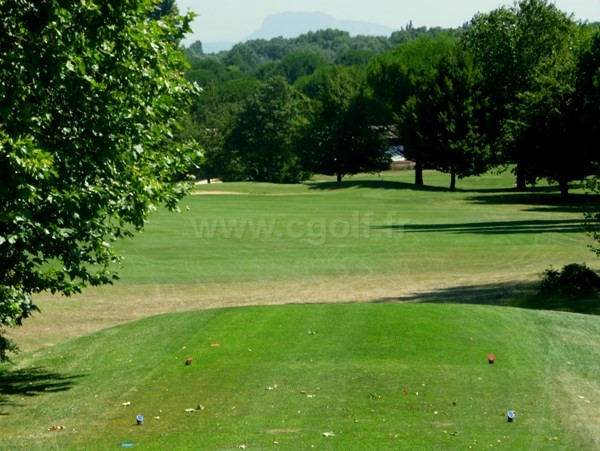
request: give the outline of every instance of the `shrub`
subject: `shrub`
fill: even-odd
[[[552,268],[548,269],[543,273],[540,288],[540,292],[545,295],[561,295],[570,298],[580,298],[595,295],[600,288],[600,276],[594,271],[583,264],[572,263],[564,266],[560,272]]]

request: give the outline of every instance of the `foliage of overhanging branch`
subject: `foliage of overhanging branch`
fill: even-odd
[[[173,209],[184,191],[175,181],[188,171],[197,155],[193,147],[176,139],[180,108],[186,104],[195,89],[181,77],[184,61],[177,44],[189,28],[191,17],[165,16],[158,21],[149,18],[155,2],[126,0],[112,3],[39,1],[34,3],[10,0],[0,3],[0,190],[0,325],[17,325],[35,310],[30,295],[46,290],[67,295],[80,291],[84,286],[110,283],[115,277],[109,266],[120,259],[110,243],[143,227],[149,211],[161,202]],[[5,349],[0,345],[0,358],[5,357]]]

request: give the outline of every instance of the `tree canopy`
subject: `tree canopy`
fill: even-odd
[[[198,151],[178,138],[181,106],[187,104],[195,88],[183,78],[184,59],[178,43],[189,29],[190,16],[181,17],[174,13],[154,18],[155,2],[148,0],[105,3],[8,0],[0,3],[0,191],[0,326],[17,326],[36,309],[31,296],[42,291],[71,295],[86,286],[110,283],[116,276],[111,265],[119,259],[111,243],[142,228],[149,212],[162,202],[173,210],[185,190],[177,181],[190,170]],[[0,343],[0,360],[13,345],[4,339]]]
[[[509,7],[501,7],[489,13],[476,15],[467,27],[463,41],[484,74],[483,91],[489,99],[489,120],[487,126],[490,143],[503,151],[505,162],[516,163],[517,189],[525,189],[527,181],[534,182],[539,173],[530,163],[537,158],[533,150],[530,137],[540,132],[529,128],[523,115],[528,103],[531,114],[553,108],[548,102],[560,101],[554,96],[552,101],[546,95],[546,103],[543,107],[539,102],[542,89],[551,88],[541,80],[548,71],[564,75],[558,67],[566,62],[573,47],[576,34],[576,24],[573,19],[546,0],[522,0]]]
[[[252,85],[279,76],[312,99],[314,113],[309,135],[297,149],[307,170],[342,175],[387,166],[379,158],[384,144],[373,130],[397,130],[407,158],[415,162],[415,184],[423,185],[423,168],[433,168],[450,173],[453,188],[457,178],[476,175],[492,167],[511,168],[517,175],[517,189],[523,189],[543,178],[559,184],[563,195],[567,195],[570,183],[584,178],[596,170],[598,129],[596,93],[593,82],[597,62],[589,47],[599,24],[578,23],[548,0],[518,0],[511,6],[503,6],[485,14],[478,14],[458,29],[414,28],[411,23],[387,37],[355,36],[340,30],[321,30],[290,39],[254,40],[238,44],[230,51],[208,56],[195,51],[189,77],[207,87],[205,99],[211,99],[214,92],[225,94],[234,83]],[[205,167],[227,169],[227,161],[212,156],[225,156],[217,150],[233,142],[222,139],[230,123],[221,119],[217,128],[211,120],[196,124],[210,140]],[[203,113],[196,116],[234,120],[240,111],[240,99],[226,100],[210,104],[219,114]],[[237,152],[244,153],[244,145],[240,141]]]
[[[314,119],[309,129],[310,133],[305,142],[308,152],[308,164],[314,172],[337,176],[337,180],[341,181],[344,176],[364,172],[374,172],[389,169],[390,159],[385,153],[386,147],[383,133],[376,127],[373,112],[372,101],[364,92],[363,72],[358,68],[335,65],[320,69],[312,76],[299,80],[298,87],[315,101],[315,112]]]
[[[289,85],[283,77],[276,76],[257,86],[254,93],[243,103],[239,112],[233,121],[231,130],[226,138],[221,158],[226,158],[227,164],[222,168],[224,178],[228,180],[245,180],[284,183],[296,183],[307,178],[306,172],[301,163],[301,153],[297,148],[309,120],[310,107],[307,99]]]
[[[481,73],[472,64],[467,54],[461,51],[455,43],[449,41],[438,48],[441,53],[439,61],[435,63],[432,77],[424,77],[398,113],[398,128],[408,151],[407,155],[420,162],[427,167],[436,169],[451,175],[450,189],[456,189],[456,177],[460,178],[482,174],[488,169],[491,160],[489,146],[486,142],[484,129],[483,110],[485,102],[480,92]]]

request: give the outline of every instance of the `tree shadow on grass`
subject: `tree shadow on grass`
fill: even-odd
[[[394,180],[348,179],[341,182],[332,181],[306,182],[310,190],[332,191],[357,188],[392,190],[406,190],[430,192],[441,192],[475,194],[466,198],[467,202],[485,205],[522,205],[532,207],[525,210],[530,211],[583,213],[589,210],[590,206],[597,206],[600,202],[600,196],[589,194],[582,194],[578,193],[572,194],[566,199],[560,198],[560,189],[556,186],[541,186],[531,187],[524,191],[517,191],[515,187],[492,188],[459,189],[454,190],[441,186],[417,186],[413,183]]]
[[[77,380],[84,376],[82,375],[69,375],[53,372],[49,372],[42,368],[27,368],[29,369],[9,370],[4,370],[0,369],[0,409],[5,406],[15,406],[13,398],[34,397],[44,394],[68,391],[75,386]],[[0,416],[7,414],[0,412]]]
[[[512,221],[475,222],[463,223],[439,224],[404,224],[372,227],[376,230],[391,230],[400,233],[412,232],[410,233],[437,232],[456,234],[486,234],[490,235],[513,234],[524,234],[559,233],[584,233],[583,219],[558,219],[556,220],[534,220]]]
[[[538,310],[547,310],[587,314],[596,315],[600,315],[600,299],[598,296],[587,298],[572,298],[552,296],[544,296],[537,293],[516,301],[514,304],[515,307]]]
[[[479,285],[472,285],[449,287],[430,290],[397,297],[384,298],[373,301],[375,303],[403,302],[424,303],[453,304],[501,305],[507,306],[512,304],[515,300],[532,293],[536,289],[536,284],[532,282],[512,282],[510,283],[503,283]]]
[[[518,191],[513,187],[487,188],[479,188],[467,189],[459,188],[452,190],[446,186],[426,185],[418,186],[411,182],[405,182],[396,180],[376,179],[347,179],[340,182],[334,181],[312,181],[306,182],[309,189],[316,190],[330,191],[354,188],[382,189],[387,190],[403,190],[457,193],[478,193],[484,195],[472,197],[477,200],[480,196],[484,200],[487,198],[493,199],[503,194],[513,199],[517,203],[530,200],[537,202],[540,197],[553,200],[551,201],[561,203],[559,187],[553,186],[549,186],[533,187],[524,192]],[[572,195],[573,198],[579,195]]]
[[[312,182],[307,183],[309,189],[314,190],[331,191],[355,188],[381,189],[388,190],[406,190],[423,191],[446,192],[450,192],[451,190],[447,188],[435,186],[417,186],[411,183],[397,181],[383,180],[365,180],[358,179],[354,180],[344,180],[341,182],[332,181]]]
[[[555,193],[539,191],[537,192],[513,192],[493,195],[487,194],[467,197],[466,201],[476,204],[487,205],[521,205],[526,206],[525,211],[546,212],[575,213],[583,213],[600,204],[600,196],[585,194],[571,194],[567,199],[563,199]]]
[[[573,299],[543,296],[539,295],[539,282],[507,282],[494,284],[460,286],[443,288],[396,297],[383,298],[373,301],[373,303],[400,303],[404,302],[417,303],[478,305],[515,307],[536,310],[548,310],[587,314],[600,315],[600,301],[598,297],[586,299]]]

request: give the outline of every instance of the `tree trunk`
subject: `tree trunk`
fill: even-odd
[[[337,182],[340,183],[342,182],[343,174],[341,172],[337,172]]]
[[[450,190],[454,191],[456,188],[456,172],[454,168],[451,168],[451,175]]]
[[[417,160],[415,163],[415,186],[420,187],[424,186],[423,175],[423,167],[422,162],[421,162]]]
[[[568,180],[561,180],[559,181],[560,189],[560,195],[562,200],[564,200],[568,199],[569,195],[569,184]]]
[[[519,191],[525,191],[526,189],[526,176],[524,168],[522,164],[517,164],[516,175],[516,181],[517,185],[516,189]]]

